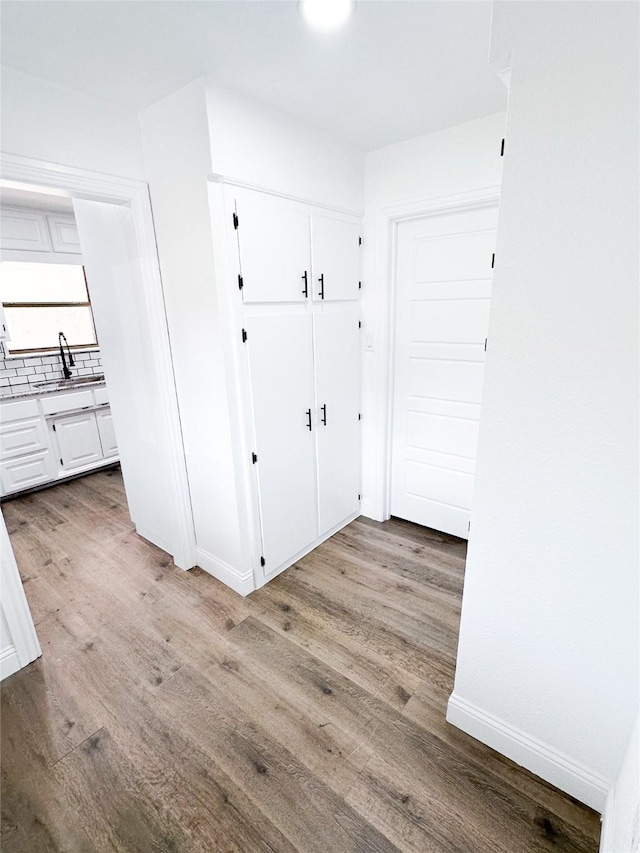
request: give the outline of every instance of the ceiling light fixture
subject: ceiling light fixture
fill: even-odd
[[[355,6],[355,0],[300,0],[299,5],[300,10],[307,23],[312,27],[318,30],[325,31],[334,30],[344,25],[350,16]]]

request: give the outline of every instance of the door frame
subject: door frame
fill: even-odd
[[[186,570],[196,565],[196,544],[179,412],[164,299],[148,185],[143,181],[112,176],[16,155],[2,153],[0,157],[0,179],[23,185],[30,185],[34,191],[62,190],[74,198],[127,206],[131,208],[135,243],[140,253],[139,262],[145,317],[150,333],[147,341],[153,353],[153,364],[167,436],[164,450],[169,461],[169,474],[172,486],[173,512],[176,519],[177,541],[173,544],[175,565]],[[141,338],[145,337],[144,329],[140,328]]]
[[[376,438],[375,485],[372,505],[368,506],[373,518],[380,521],[388,520],[391,516],[392,448],[393,415],[395,375],[395,333],[398,290],[397,283],[397,256],[398,228],[401,223],[452,213],[476,210],[498,204],[500,197],[500,183],[454,195],[439,197],[423,197],[381,208],[377,212],[374,225],[376,244],[379,248],[374,262],[384,279],[380,302],[377,308],[379,323],[378,335],[380,356],[377,362],[382,378],[375,392],[376,420],[378,427]]]

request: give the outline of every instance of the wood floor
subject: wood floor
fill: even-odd
[[[403,522],[356,521],[260,591],[243,600],[202,571],[180,572],[167,555],[135,535],[128,515],[119,471],[97,473],[2,505],[43,650],[42,658],[2,683],[2,847],[3,853],[53,851],[219,852],[326,853],[398,851],[476,853],[596,853],[600,821],[595,814],[445,723],[445,704],[452,687],[464,562],[464,543]]]

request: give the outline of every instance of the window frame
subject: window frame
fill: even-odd
[[[87,280],[85,266],[81,264],[87,300],[82,302],[72,301],[50,302],[2,302],[3,308],[42,308],[65,307],[89,307],[94,342],[90,343],[69,345],[69,349],[73,351],[82,351],[99,349],[94,317]],[[10,349],[10,340],[4,341],[6,358],[19,358],[31,355],[35,356],[58,351],[50,346],[24,349]]]

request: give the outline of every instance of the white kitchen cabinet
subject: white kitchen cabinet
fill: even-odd
[[[257,475],[265,576],[279,567],[290,557],[301,551],[317,538],[317,524],[314,437],[313,363],[311,317],[306,313],[251,317],[246,323],[248,356],[250,365],[257,462]]]
[[[3,306],[0,302],[0,340],[10,340],[10,335]]]
[[[50,252],[52,248],[45,213],[25,208],[16,208],[4,207],[0,212],[0,247],[4,250],[23,250],[35,252]]]
[[[361,264],[360,227],[357,223],[323,215],[311,214],[311,232],[313,287],[312,291],[314,301],[358,300],[361,281]]]
[[[4,460],[15,457],[43,450],[48,446],[46,425],[44,419],[37,413],[37,416],[14,422],[4,423],[0,426],[0,459]]]
[[[331,307],[335,310],[318,312],[313,317],[314,330],[315,380],[318,421],[316,436],[317,444],[317,455],[319,518],[319,536],[323,535],[359,509],[361,484],[360,436],[360,338],[357,305]]]
[[[240,271],[243,301],[247,303],[302,302],[307,298],[310,284],[310,242],[308,213],[281,199],[253,193],[243,195],[236,200],[238,223],[238,239],[240,255]]]
[[[54,480],[56,476],[56,462],[50,450],[46,449],[35,453],[6,460],[0,463],[0,475],[3,494],[9,494],[42,485]]]
[[[95,463],[102,459],[102,448],[95,413],[87,412],[55,419],[52,424],[52,428],[56,435],[61,465],[65,471]]]
[[[113,423],[113,418],[110,409],[107,407],[101,409],[97,409],[95,413],[100,439],[102,450],[102,454],[104,458],[115,456],[119,453]]]
[[[53,251],[74,254],[81,254],[81,249],[79,236],[74,216],[60,213],[51,213],[46,215],[51,241]]]

